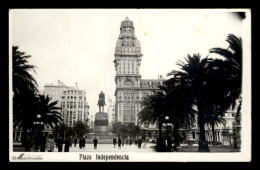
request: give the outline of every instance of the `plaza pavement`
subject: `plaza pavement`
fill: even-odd
[[[118,144],[114,149],[114,145],[112,144],[99,144],[97,145],[97,149],[94,149],[94,145],[92,144],[86,144],[84,149],[80,149],[78,143],[76,147],[74,147],[74,145],[71,146],[69,151],[72,152],[154,152],[153,146],[154,148],[155,144],[151,143],[143,143],[141,148],[140,149],[136,146],[138,145],[133,144],[130,146],[131,145],[126,145],[122,146],[121,144],[121,149],[118,148]],[[58,152],[58,148],[56,148],[55,147],[54,152]]]
[[[80,149],[78,143],[76,147],[75,148],[73,144],[70,148],[70,152],[155,152],[153,148],[154,148],[155,144],[153,143],[143,143],[141,149],[138,148],[137,145],[133,144],[131,146],[129,145],[125,145],[122,147],[121,145],[121,149],[119,149],[117,144],[115,148],[113,144],[98,144],[96,149],[95,150],[93,144],[86,144],[84,149]],[[239,149],[234,149],[234,147],[232,146],[222,146],[224,145],[215,146],[209,145],[210,151],[210,152],[214,153],[215,152],[239,152]],[[193,146],[189,146],[186,144],[181,144],[182,149],[181,152],[198,152],[198,144],[194,144]],[[24,152],[24,148],[19,145],[15,145],[14,148],[14,152]],[[58,152],[57,146],[56,148],[55,146],[54,152]],[[64,149],[64,144],[63,147]]]

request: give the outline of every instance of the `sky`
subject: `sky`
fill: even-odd
[[[90,115],[94,115],[98,110],[97,102],[99,93],[102,91],[106,94],[106,101],[108,104],[108,97],[114,100],[115,84],[115,68],[113,63],[116,43],[120,33],[120,23],[127,17],[134,22],[135,36],[140,40],[143,57],[141,63],[140,72],[143,79],[157,79],[159,74],[165,77],[172,70],[180,68],[175,64],[179,60],[184,61],[185,56],[199,53],[203,57],[209,56],[209,49],[216,47],[228,48],[228,44],[226,41],[227,35],[231,33],[243,39],[245,37],[243,20],[240,20],[232,11],[224,12],[221,10],[206,10],[148,9],[61,9],[18,9],[10,11],[10,44],[18,46],[20,50],[31,56],[28,63],[37,66],[36,74],[32,72],[39,85],[39,90],[43,90],[44,85],[52,83],[57,84],[59,80],[68,86],[74,86],[77,82],[78,88],[86,91],[86,95],[90,108]]]

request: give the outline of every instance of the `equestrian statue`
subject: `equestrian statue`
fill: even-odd
[[[98,104],[99,106],[99,111],[101,114],[101,106],[102,108],[102,112],[104,112],[104,106],[106,105],[105,100],[105,95],[102,90],[100,94],[99,93],[99,98],[97,106]]]

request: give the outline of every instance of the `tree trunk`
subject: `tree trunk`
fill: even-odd
[[[159,140],[162,139],[162,123],[160,121],[159,126]]]
[[[204,110],[202,110],[202,106],[201,108],[200,104],[197,104],[198,110],[198,117],[199,121],[198,119],[200,131],[199,147],[198,150],[200,152],[209,152],[209,149],[205,134],[205,123]],[[201,100],[196,100],[199,101]]]
[[[216,138],[215,134],[214,125],[212,125],[212,129],[213,141],[212,143],[215,147],[216,143]]]
[[[21,140],[22,144],[22,146],[25,146],[25,141],[27,137],[28,133],[27,132],[27,128],[25,127],[21,128],[23,129],[22,132]]]
[[[174,139],[174,143],[173,150],[176,151],[177,151],[177,146],[179,146],[179,128],[178,123],[176,120],[174,123],[174,133],[173,131]]]

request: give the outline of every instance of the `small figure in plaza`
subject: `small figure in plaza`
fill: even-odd
[[[96,138],[96,136],[93,141],[94,145],[94,149],[97,149],[97,145],[98,141]]]
[[[130,138],[129,143],[130,147],[132,143],[132,139]]]
[[[122,147],[124,147],[125,140],[123,138],[122,141]]]
[[[113,139],[114,149],[116,145],[117,140],[116,142],[116,138]]]
[[[76,147],[77,143],[77,138],[74,138],[74,147]]]
[[[84,150],[85,146],[85,142],[86,144],[85,137],[83,137],[82,140],[82,147]]]
[[[99,111],[101,114],[101,109],[102,107],[102,112],[104,112],[104,106],[106,105],[105,100],[105,95],[102,90],[100,94],[99,93],[99,98],[97,106],[98,104],[99,106]]]
[[[137,142],[138,144],[138,148],[141,149],[142,141],[141,137],[140,137]]]
[[[136,146],[138,142],[138,141],[136,138],[134,141]]]
[[[63,148],[63,142],[64,144],[62,137],[59,137],[57,140],[57,142],[58,152],[62,152]]]
[[[73,141],[72,137],[70,137],[69,141],[70,139],[70,147],[72,147]]]
[[[167,147],[166,148],[168,152],[171,152],[172,148],[172,143],[173,145],[172,139],[171,141],[170,137],[168,137],[167,142]]]
[[[45,152],[46,141],[46,137],[44,135],[41,139],[40,146],[40,150],[41,152]]]
[[[79,148],[82,149],[83,145],[83,138],[80,138],[79,143]]]
[[[32,145],[32,142],[30,137],[27,137],[25,141],[25,151],[29,151],[29,153]]]
[[[69,152],[70,142],[69,138],[67,136],[65,142],[64,152]]]
[[[119,137],[118,142],[118,148],[121,149],[121,139]]]
[[[52,135],[50,135],[48,140],[49,148],[48,152],[53,152],[54,151],[55,143],[55,142]]]

